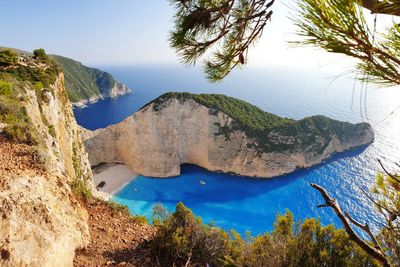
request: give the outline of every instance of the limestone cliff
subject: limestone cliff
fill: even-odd
[[[115,98],[121,96],[128,94],[132,92],[126,85],[119,82],[115,82],[114,86],[110,88],[109,93],[108,91],[107,95],[103,95],[103,97]]]
[[[53,83],[48,87],[33,86],[28,76],[22,76],[24,72],[20,71],[20,77],[2,73],[0,78],[13,86],[13,94],[9,96],[0,96],[1,104],[5,105],[14,98],[19,99],[17,103],[21,105],[21,109],[37,142],[33,145],[28,146],[25,150],[15,151],[21,144],[17,142],[7,146],[8,141],[0,142],[1,157],[0,182],[0,248],[1,252],[0,266],[72,266],[75,249],[86,246],[90,239],[87,221],[87,212],[75,199],[71,189],[71,184],[91,181],[92,175],[89,162],[80,135],[64,85],[64,77],[62,73],[57,74]],[[18,130],[19,125],[9,125],[13,120],[9,120],[6,127]],[[30,156],[25,165],[19,162],[24,156]],[[34,163],[40,166],[38,170],[29,166]],[[10,132],[16,134],[24,134],[19,131]],[[6,117],[0,115],[0,120]]]
[[[180,175],[180,164],[188,163],[197,165],[212,171],[219,171],[264,178],[277,176],[289,173],[299,168],[305,168],[319,163],[333,154],[358,146],[372,142],[374,135],[371,127],[368,123],[353,124],[334,120],[321,116],[316,116],[297,121],[282,118],[265,112],[243,101],[219,95],[199,95],[172,93],[161,96],[122,122],[93,132],[85,131],[84,142],[89,155],[89,160],[92,165],[103,163],[119,162],[128,165],[136,172],[146,176],[157,177],[166,177]]]

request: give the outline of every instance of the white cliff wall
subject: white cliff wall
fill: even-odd
[[[28,169],[14,173],[9,171],[0,177],[0,248],[6,257],[0,257],[0,266],[41,266],[72,266],[75,250],[88,244],[90,239],[87,221],[88,217],[87,213],[74,198],[70,185],[75,179],[91,181],[92,175],[88,158],[81,140],[80,133],[72,112],[72,108],[65,91],[63,75],[61,73],[50,90],[43,90],[37,95],[33,89],[26,85],[23,105],[26,107],[29,116],[39,135],[39,144],[36,148],[40,159],[44,164],[44,171],[39,173]]]
[[[342,143],[336,136],[332,137],[322,154],[317,154],[305,152],[277,153],[259,153],[253,147],[255,140],[247,137],[245,133],[240,131],[233,131],[230,135],[228,140],[223,134],[219,134],[220,128],[231,123],[233,119],[221,112],[214,114],[206,107],[192,100],[181,101],[176,99],[169,99],[158,112],[154,110],[151,104],[120,123],[91,133],[86,136],[85,145],[89,154],[89,160],[92,165],[103,163],[117,162],[126,164],[136,172],[146,176],[157,177],[167,177],[180,175],[180,165],[186,163],[198,165],[212,171],[230,172],[246,176],[252,176],[265,178],[277,176],[292,172],[298,168],[308,167],[321,162],[335,152],[341,152],[349,148],[369,143],[373,140],[372,128],[363,139],[353,143]]]

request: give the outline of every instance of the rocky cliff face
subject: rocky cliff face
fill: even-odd
[[[22,151],[12,151],[18,148],[18,144],[12,144],[7,149],[5,141],[0,146],[2,163],[5,167],[6,162],[13,161],[10,165],[15,167],[0,168],[0,243],[0,266],[72,266],[75,249],[85,246],[89,241],[89,233],[87,221],[87,213],[74,198],[70,185],[77,181],[90,181],[92,175],[87,155],[80,137],[80,132],[73,115],[72,108],[65,90],[63,74],[59,74],[55,83],[48,88],[35,90],[28,83],[13,81],[15,87],[20,87],[22,92],[19,96],[28,116],[38,135],[38,145]],[[31,155],[27,165],[17,162],[26,155]],[[34,162],[41,166],[39,171],[29,165]]]
[[[103,97],[114,98],[125,95],[129,94],[132,92],[126,85],[119,82],[115,82],[114,86],[109,90],[108,94]]]
[[[116,162],[123,163],[129,166],[136,172],[146,176],[157,177],[166,177],[180,175],[180,165],[186,163],[194,164],[212,171],[230,172],[242,175],[266,178],[277,176],[292,172],[298,168],[305,168],[319,163],[333,154],[358,146],[369,143],[373,140],[374,136],[371,126],[365,123],[353,124],[335,121],[324,117],[307,118],[301,121],[288,121],[286,125],[262,133],[262,137],[257,137],[248,130],[240,129],[236,121],[230,116],[220,110],[208,107],[192,98],[184,98],[171,96],[163,98],[148,105],[122,122],[93,132],[85,132],[84,142],[89,155],[89,161],[93,165]]]

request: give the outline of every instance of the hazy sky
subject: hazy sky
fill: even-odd
[[[76,59],[90,65],[121,65],[144,64],[178,64],[179,60],[174,52],[168,45],[168,33],[172,27],[173,9],[166,0],[22,0],[0,0],[1,15],[0,20],[0,46],[8,46],[31,51],[36,48],[43,47],[50,53],[62,55]],[[262,38],[250,52],[249,66],[267,65],[272,66],[297,66],[311,68],[337,67],[338,63],[349,62],[343,56],[331,55],[325,52],[309,48],[289,48],[286,41],[295,38],[292,24],[288,16],[291,9],[278,0],[274,7],[274,15]],[[290,1],[284,1],[285,3],[290,5]]]

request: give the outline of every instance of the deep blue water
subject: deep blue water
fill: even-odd
[[[311,181],[326,187],[332,195],[339,199],[343,209],[362,221],[367,220],[377,224],[380,219],[373,210],[371,204],[363,194],[359,188],[368,189],[373,183],[376,172],[380,170],[375,159],[380,158],[391,167],[393,162],[400,162],[400,88],[379,89],[368,86],[361,90],[361,85],[357,83],[354,90],[354,80],[345,78],[340,78],[331,83],[336,72],[316,70],[312,71],[289,69],[252,69],[236,72],[221,83],[211,84],[204,80],[200,71],[171,66],[140,66],[138,67],[102,67],[134,90],[133,94],[114,100],[105,100],[91,105],[86,108],[74,110],[78,123],[89,129],[95,129],[119,122],[162,93],[169,91],[182,91],[214,93],[224,93],[250,102],[269,112],[282,116],[297,119],[310,115],[321,114],[337,119],[353,122],[368,121],[375,129],[375,139],[374,144],[337,155],[323,164],[306,170],[301,170],[289,175],[266,180],[261,180],[209,172],[196,166],[182,165],[182,174],[177,178],[156,179],[139,176],[113,198],[117,201],[127,205],[135,213],[151,217],[152,207],[159,202],[172,211],[177,202],[182,201],[207,222],[213,222],[227,230],[233,228],[242,233],[249,229],[254,235],[271,230],[276,215],[288,209],[294,213],[296,219],[320,217],[323,224],[334,223],[340,227],[340,223],[330,209],[317,209],[316,205],[322,203],[322,197],[308,185]],[[200,185],[200,180],[206,181],[205,185]]]

